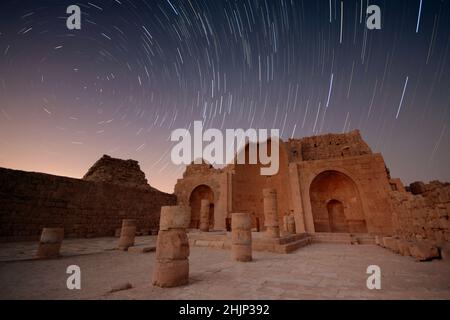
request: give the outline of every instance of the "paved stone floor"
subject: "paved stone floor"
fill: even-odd
[[[117,238],[102,238],[98,239],[65,240],[62,249],[63,257],[55,260],[30,260],[36,247],[35,243],[0,244],[0,299],[217,299],[450,299],[450,265],[444,261],[416,262],[411,258],[397,255],[385,249],[371,245],[313,244],[286,255],[266,252],[254,252],[254,261],[249,263],[230,262],[230,251],[218,249],[191,247],[190,266],[190,284],[182,287],[165,289],[154,287],[150,283],[155,256],[154,252],[126,252],[113,250]],[[381,290],[370,290],[366,288],[367,265],[379,265],[382,273]],[[74,263],[81,268],[81,290],[68,290],[66,286],[66,268]],[[108,294],[112,287],[130,282],[133,288]],[[138,237],[138,245],[154,245],[155,237]]]

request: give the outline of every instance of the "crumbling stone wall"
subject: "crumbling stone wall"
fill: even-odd
[[[0,241],[33,240],[38,238],[43,227],[63,227],[65,231],[65,237],[88,237],[113,236],[116,229],[120,228],[122,219],[135,219],[139,230],[158,229],[159,225],[160,208],[164,205],[176,205],[176,197],[159,191],[153,188],[139,188],[94,181],[88,181],[39,173],[34,173],[0,168]]]
[[[361,137],[359,130],[355,130],[348,133],[342,134],[329,134],[317,136],[307,137],[300,139],[290,139],[288,142],[290,151],[290,157],[291,161],[305,161],[326,159],[350,157],[373,154],[372,153],[371,149]]]
[[[103,155],[88,171],[84,176],[83,180],[109,183],[119,185],[130,187],[145,188],[151,188],[146,179],[144,172],[140,168],[138,162],[134,160],[124,160],[111,157],[107,155]]]
[[[425,240],[433,243],[439,245],[450,242],[450,223],[449,219],[450,209],[450,184],[434,181],[429,184],[425,184],[421,182],[413,183],[407,188],[411,192],[399,192],[395,191],[391,193],[393,212],[393,222],[395,234],[401,238],[407,240]]]

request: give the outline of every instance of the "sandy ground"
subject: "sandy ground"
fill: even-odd
[[[234,262],[230,260],[230,252],[226,250],[195,247],[191,248],[190,263],[190,284],[182,287],[162,289],[151,285],[151,277],[156,253],[128,252],[111,250],[118,239],[112,238],[69,240],[64,242],[63,257],[55,260],[24,260],[36,249],[36,243],[0,244],[0,299],[450,299],[450,264],[444,261],[416,262],[410,257],[404,257],[373,245],[312,244],[288,255],[262,252],[254,252],[254,261],[249,263]],[[81,269],[81,290],[68,290],[66,284],[67,277],[66,270],[69,265],[78,265]],[[369,290],[366,286],[367,277],[366,270],[369,265],[378,265],[381,269],[381,290]],[[128,282],[132,283],[133,288],[109,294],[111,288]],[[154,238],[149,237],[138,240],[138,244],[154,244]]]

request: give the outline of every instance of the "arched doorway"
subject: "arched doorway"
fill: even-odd
[[[210,218],[210,228],[212,229],[214,226],[214,194],[212,190],[209,186],[205,185],[199,185],[192,191],[189,200],[189,204],[191,208],[191,219],[190,228],[199,228],[200,218],[200,207],[202,199],[208,199],[210,203],[210,210],[209,214]]]
[[[332,232],[336,232],[347,233],[350,231],[349,230],[346,218],[344,212],[344,208],[343,203],[337,200],[330,200],[327,204],[328,218],[329,216],[330,231]]]
[[[364,216],[362,204],[356,184],[351,178],[340,172],[331,170],[325,171],[316,176],[312,182],[310,188],[310,196],[315,232],[338,232],[367,233],[366,222]]]

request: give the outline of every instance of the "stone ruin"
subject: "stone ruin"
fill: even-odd
[[[253,248],[265,248],[275,252],[289,252],[288,247],[282,247],[284,237],[291,235],[310,235],[316,241],[345,241],[351,244],[376,242],[374,236],[405,240],[409,244],[424,244],[439,257],[446,257],[450,240],[449,218],[450,204],[449,184],[434,182],[427,185],[418,181],[405,188],[400,179],[392,178],[381,154],[373,152],[362,138],[359,130],[343,134],[332,134],[280,141],[280,170],[275,176],[260,176],[261,164],[231,164],[221,169],[217,169],[206,163],[189,165],[175,187],[178,204],[191,207],[190,228],[199,229],[201,222],[207,215],[207,203],[209,203],[209,213],[210,231],[232,231],[232,215],[237,212],[249,214],[252,231],[263,231],[266,239],[254,239]],[[208,241],[211,246],[231,249],[232,245],[227,237],[216,235],[214,242],[201,234],[191,236],[193,244],[205,245]],[[248,156],[249,148],[248,144],[241,152]],[[204,223],[201,230],[206,231]],[[305,241],[299,237],[296,241]]]
[[[88,181],[92,181],[101,182],[124,186],[134,188],[150,188],[150,187],[144,173],[140,168],[138,162],[134,160],[124,160],[113,158],[107,155],[103,155],[87,172],[82,179]]]
[[[72,238],[114,236],[121,227],[123,219],[133,219],[136,226],[136,235],[143,235],[157,232],[159,226],[160,206],[176,204],[176,196],[157,190],[149,185],[137,161],[116,159],[104,154],[88,171],[82,179],[77,179],[46,174],[0,168],[0,241],[38,240],[43,228],[63,228],[65,237]]]
[[[450,259],[450,222],[449,218],[450,208],[450,183],[442,183],[438,181],[433,181],[428,184],[421,182],[412,183],[408,188],[397,188],[391,192],[391,196],[392,216],[394,228],[393,237],[388,238],[386,243],[380,239],[378,244],[404,255],[410,255],[421,261],[437,258]]]
[[[115,159],[105,155],[92,166],[82,179],[76,179],[0,168],[0,240],[36,239],[41,234],[37,257],[42,259],[58,257],[64,235],[72,237],[112,236],[119,229],[118,249],[126,250],[134,245],[135,235],[149,234],[151,229],[159,230],[156,252],[156,259],[152,283],[161,287],[171,287],[189,283],[189,245],[204,242],[218,248],[231,249],[231,258],[236,261],[252,261],[252,250],[260,250],[287,253],[318,239],[341,240],[343,236],[352,244],[371,241],[402,255],[409,255],[421,261],[437,258],[449,259],[450,227],[450,184],[434,181],[428,184],[416,182],[405,188],[400,179],[392,178],[381,154],[372,152],[356,130],[345,134],[333,134],[280,141],[280,170],[275,176],[260,176],[261,164],[231,164],[219,170],[206,163],[189,165],[175,187],[174,195],[165,194],[151,187],[136,161]],[[248,144],[242,151],[247,156],[250,148]]]

